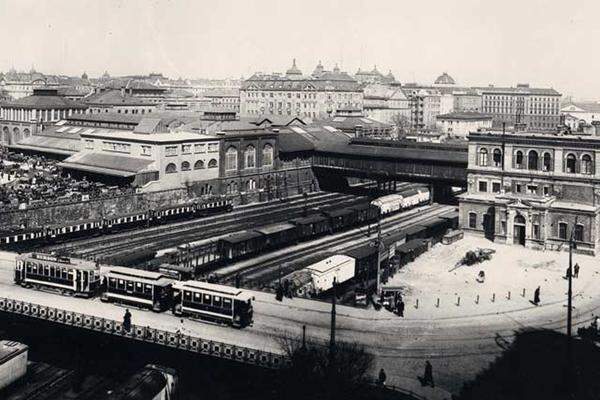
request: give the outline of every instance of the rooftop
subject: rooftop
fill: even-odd
[[[150,170],[149,167],[153,164],[153,160],[101,153],[93,153],[88,152],[84,153],[78,153],[68,158],[63,162],[59,164],[60,167],[88,172],[98,173],[115,176],[126,177],[133,176],[141,172]]]
[[[131,95],[126,93],[122,93],[120,90],[112,89],[92,94],[84,99],[85,103],[92,105],[108,106],[112,105],[145,106],[155,106],[155,103]]]
[[[483,113],[473,112],[450,112],[452,113],[442,114],[435,117],[439,120],[446,119],[446,120],[450,119],[455,120],[491,120],[492,116]]]
[[[42,90],[34,90],[34,94],[17,100],[2,102],[0,106],[6,108],[14,108],[37,109],[45,110],[48,109],[86,109],[88,106],[78,101],[68,99],[60,95],[56,89],[44,89]]]

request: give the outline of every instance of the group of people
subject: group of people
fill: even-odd
[[[61,169],[58,165],[59,161],[50,159],[42,156],[27,155],[6,151],[0,152],[0,207],[17,207],[22,204],[49,204],[61,199],[74,197],[76,200],[80,200],[85,196],[92,198],[107,194],[114,195],[123,194],[134,189],[126,187],[108,187],[101,183],[88,182],[85,178],[81,180],[75,179],[68,174],[63,174]]]
[[[423,376],[418,376],[417,378],[421,384],[421,386],[426,386],[435,387],[433,375],[433,369],[432,365],[428,359],[425,364],[425,367]],[[382,367],[379,372],[377,384],[381,386],[385,386],[387,379],[387,375]]]

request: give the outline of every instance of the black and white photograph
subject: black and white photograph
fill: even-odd
[[[596,0],[422,0],[0,0],[0,400],[600,400],[600,56],[593,43],[600,34],[600,3]]]

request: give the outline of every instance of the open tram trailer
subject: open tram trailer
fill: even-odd
[[[252,298],[250,294],[239,289],[232,287],[196,281],[182,281],[173,283],[173,313],[179,316],[183,316],[227,324],[238,328],[242,328],[251,324],[253,316]]]
[[[17,256],[15,272],[15,283],[25,287],[34,287],[38,288],[51,289],[61,293],[90,298],[96,294],[100,286],[100,280],[99,267],[96,263],[86,260],[72,259],[48,254],[34,253],[29,253]]]
[[[105,278],[105,290],[101,297],[101,301],[132,305],[137,307],[148,308],[156,312],[161,312],[169,309],[173,281],[160,273],[145,271],[122,267],[111,267]]]

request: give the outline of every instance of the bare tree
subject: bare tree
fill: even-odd
[[[366,382],[367,374],[373,363],[373,355],[367,352],[363,346],[357,343],[337,342],[332,355],[328,345],[312,340],[303,341],[301,337],[288,335],[279,338],[280,345],[289,361],[288,367],[282,371],[282,390],[296,398],[345,398],[351,398],[354,390]]]
[[[397,113],[392,116],[392,122],[395,126],[396,131],[399,139],[405,138],[409,132],[411,128],[411,123],[409,118],[403,114]]]

